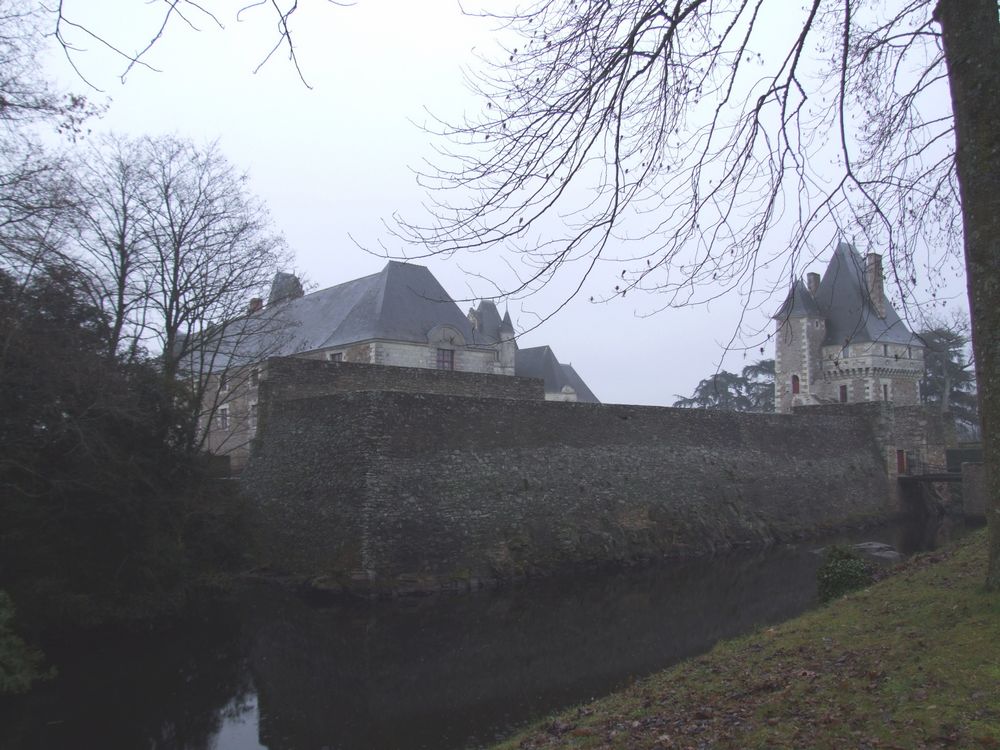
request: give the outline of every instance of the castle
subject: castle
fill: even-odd
[[[541,381],[537,399],[598,403],[598,399],[572,366],[560,362],[550,347],[519,348],[509,313],[501,316],[493,301],[484,300],[464,314],[426,266],[390,261],[377,273],[308,294],[294,275],[280,272],[275,276],[266,305],[259,297],[251,300],[246,317],[228,327],[225,334],[204,349],[211,350],[211,365],[199,368],[213,372],[207,389],[215,408],[207,409],[201,425],[209,452],[230,456],[234,468],[241,468],[249,456],[249,444],[257,429],[258,390],[269,358],[290,357],[345,363],[537,379]],[[433,379],[413,371],[405,377],[392,378],[393,388],[435,388]],[[366,370],[373,382],[386,379],[373,370]]]
[[[881,255],[870,253],[863,259],[851,244],[840,242],[821,280],[816,272],[794,283],[786,299],[775,315],[775,407],[777,412],[790,413],[794,407],[819,404],[889,401],[900,407],[920,404],[920,383],[924,373],[924,347],[922,341],[909,330],[886,298]]]
[[[862,259],[851,246],[840,244],[822,281],[815,275],[795,284],[777,316],[777,398],[782,414],[556,402],[582,392],[548,348],[525,357],[510,338],[510,319],[485,302],[464,317],[425,268],[390,263],[381,274],[349,283],[337,294],[298,295],[281,300],[282,276],[268,308],[277,312],[315,305],[326,314],[300,315],[298,354],[264,359],[258,384],[244,392],[260,398],[260,429],[240,484],[262,519],[262,553],[270,566],[329,591],[349,591],[367,596],[477,588],[508,580],[602,565],[691,556],[796,538],[880,520],[924,499],[917,485],[898,482],[930,466],[942,466],[954,436],[940,412],[917,404],[924,350],[885,300],[879,256]],[[547,379],[519,376],[525,366],[540,367]],[[314,332],[307,320],[324,321]]]

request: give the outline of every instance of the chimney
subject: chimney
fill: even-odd
[[[299,298],[305,294],[299,278],[293,274],[278,271],[275,275],[271,288],[268,300],[268,306],[288,300]]]
[[[817,294],[820,282],[820,274],[813,272],[809,272],[806,277],[806,285],[809,292],[814,296]]]
[[[259,311],[263,308],[263,298],[255,297],[250,300],[248,307],[248,315],[252,315]]]
[[[882,261],[882,256],[875,253],[867,253],[865,260],[865,280],[868,293],[873,307],[879,318],[886,318],[886,305],[884,287],[884,279]]]

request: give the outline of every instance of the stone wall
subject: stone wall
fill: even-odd
[[[260,399],[263,411],[270,404],[288,400],[356,391],[399,391],[488,398],[520,399],[532,401],[544,400],[544,382],[540,379],[472,372],[447,371],[434,369],[373,365],[349,362],[332,362],[290,357],[268,359],[264,366]]]
[[[966,518],[979,521],[986,521],[986,490],[984,466],[978,462],[965,462],[961,464],[962,482],[963,511]]]
[[[288,401],[264,407],[266,419],[243,485],[262,510],[271,565],[299,576],[324,577],[327,585],[388,590],[474,587],[490,581],[552,572],[562,568],[632,562],[659,557],[688,557],[737,546],[762,544],[883,518],[891,511],[884,458],[870,414],[793,416],[486,398],[460,398],[431,394],[368,391]]]
[[[908,460],[914,473],[923,470],[940,472],[946,469],[946,449],[956,444],[953,421],[950,417],[944,419],[938,408],[925,406],[895,406],[893,410],[894,414],[894,431],[897,444],[909,451]]]
[[[897,406],[890,402],[871,401],[845,404],[827,404],[795,407],[794,414],[810,419],[819,416],[851,416],[865,419],[870,423],[877,448],[883,458],[893,506],[900,512],[905,512],[909,506],[905,497],[900,493],[897,482],[899,465],[903,465],[906,473],[920,473],[924,471],[943,471],[946,464],[946,449],[956,444],[952,420],[933,407],[919,406]],[[944,486],[939,488],[946,502],[951,503],[954,487]]]

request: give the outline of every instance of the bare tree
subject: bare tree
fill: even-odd
[[[919,287],[935,292],[940,270],[964,243],[987,459],[993,533],[989,583],[1000,587],[1000,357],[996,292],[1000,279],[1000,211],[997,83],[1000,79],[1000,24],[995,0],[898,0],[887,4],[845,0],[811,0],[801,6],[773,0],[537,0],[509,15],[486,14],[501,24],[506,51],[472,80],[484,100],[483,113],[456,126],[442,123],[441,132],[453,140],[433,169],[422,176],[433,198],[428,222],[401,221],[402,236],[423,243],[430,254],[489,251],[514,255],[523,271],[510,293],[531,292],[558,274],[573,277],[573,296],[603,260],[613,264],[616,284],[609,298],[642,288],[658,292],[665,306],[693,304],[736,291],[752,306],[785,284],[838,233],[856,234],[887,255],[896,292],[907,303]]]
[[[41,56],[46,15],[36,3],[25,0],[7,0],[0,5],[0,264],[22,272],[37,266],[44,253],[52,251],[71,200],[60,163],[41,150],[30,127],[44,123],[72,136],[78,132],[84,120],[95,111],[83,97],[58,91],[42,73]]]
[[[163,374],[169,381],[183,375],[191,385],[196,414],[213,408],[208,375],[223,369],[243,366],[232,353],[246,351],[238,342],[262,332],[246,323],[249,300],[263,296],[276,270],[289,262],[283,239],[273,231],[266,207],[247,191],[246,176],[235,171],[214,145],[201,149],[188,142],[172,138],[144,139],[139,142],[143,167],[143,189],[138,193],[143,219],[142,239],[149,246],[142,267],[145,291],[145,329],[161,354]],[[256,319],[268,331],[271,323]]]
[[[146,35],[118,40],[92,23],[85,3],[75,3],[71,0],[59,0],[52,7],[50,20],[52,33],[72,66],[82,78],[86,79],[77,62],[79,54],[92,42],[120,57],[123,61],[122,82],[137,67],[157,71],[149,60],[152,51],[166,34],[177,26],[197,31],[205,26],[223,29],[231,14],[236,22],[264,18],[272,22],[275,33],[273,45],[263,52],[254,72],[258,71],[276,55],[283,54],[294,67],[303,84],[308,85],[299,63],[292,31],[295,16],[300,7],[299,0],[246,0],[235,7],[210,0],[150,0],[146,12],[149,23]],[[325,0],[325,4],[343,6],[353,4],[336,0]]]
[[[157,319],[150,326],[163,354],[165,374],[172,377],[200,335],[219,325],[243,316],[249,299],[262,294],[280,264],[286,260],[283,240],[273,232],[266,207],[248,192],[246,176],[239,173],[225,160],[214,143],[203,150],[186,141],[171,138],[153,139],[143,138],[145,189],[140,196],[145,223],[143,237],[150,246],[150,313]]]
[[[153,278],[148,237],[150,230],[146,209],[150,187],[145,155],[139,142],[121,137],[106,135],[91,143],[73,169],[76,180],[77,236],[84,264],[90,268],[99,297],[98,303],[108,322],[109,330],[107,341],[111,356],[122,355],[129,361],[139,356],[147,330],[147,315]]]
[[[277,269],[290,262],[284,241],[274,230],[266,207],[248,191],[246,176],[233,169],[214,143],[202,148],[178,138],[128,138],[108,136],[97,141],[76,164],[76,260],[91,271],[100,307],[107,321],[109,354],[131,360],[152,353],[159,357],[165,382],[187,381],[184,397],[191,399],[187,437],[195,448],[203,436],[196,428],[224,402],[230,389],[218,387],[223,381],[233,385],[245,365],[268,355],[278,336],[277,316],[268,312],[248,316],[248,305],[253,297],[263,297]]]
[[[83,121],[93,110],[82,97],[61,93],[40,72],[42,33],[44,15],[36,4],[21,0],[8,0],[0,5],[0,270],[9,282],[5,289],[15,307],[35,278],[63,261],[73,196],[60,160],[49,155],[39,146],[32,127],[45,125],[71,135],[77,133]],[[7,355],[16,337],[24,333],[20,321],[10,321],[0,337],[0,376],[7,365]]]
[[[96,112],[83,96],[57,91],[43,75],[40,55],[48,14],[37,3],[26,0],[5,0],[0,7],[0,122],[6,127],[8,136],[12,128],[45,119],[53,122],[60,131],[72,134],[77,133],[85,119]]]

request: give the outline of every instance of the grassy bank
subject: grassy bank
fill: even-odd
[[[1000,748],[1000,595],[985,593],[986,536],[980,531],[956,548],[911,560],[896,576],[776,627],[716,646],[710,653],[643,680],[621,692],[551,717],[498,746],[495,750],[546,748],[849,748]]]

